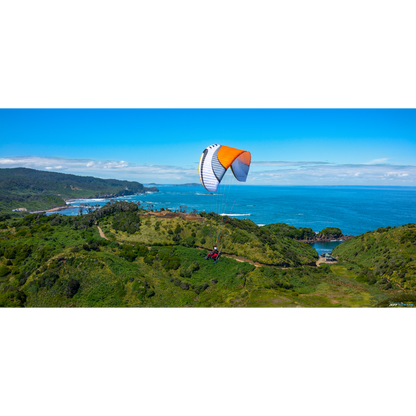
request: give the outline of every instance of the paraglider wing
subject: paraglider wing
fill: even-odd
[[[236,179],[239,181],[245,182],[248,174],[251,161],[251,156],[250,152],[221,145],[215,144],[205,149],[201,156],[199,164],[199,174],[201,182],[207,191],[212,192],[216,192],[221,181],[225,174],[227,169],[231,166],[232,171]]]

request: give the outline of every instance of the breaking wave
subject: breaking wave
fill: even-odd
[[[229,216],[233,217],[234,215],[234,217],[239,216],[248,216],[252,215],[250,213],[246,214],[228,214],[224,213],[219,215],[224,216]]]

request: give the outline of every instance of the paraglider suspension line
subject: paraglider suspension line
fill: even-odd
[[[216,244],[214,245],[218,245],[222,240],[224,234],[223,234],[227,223],[230,217],[228,215],[227,218],[223,227],[220,233]],[[236,199],[234,199],[233,205],[231,210],[230,215],[232,214],[235,202]],[[221,248],[222,250],[222,247]]]

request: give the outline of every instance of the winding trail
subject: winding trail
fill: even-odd
[[[247,262],[250,264],[256,266],[254,267],[270,266],[270,265],[257,262],[254,261],[250,259],[245,258],[241,256],[230,254],[222,253],[221,256],[231,258],[239,262]],[[100,227],[96,224],[98,230],[101,237],[107,240],[109,240],[105,235]],[[196,247],[201,250],[209,251],[208,249],[201,247]],[[282,269],[288,269],[288,267],[282,267]],[[320,260],[318,260],[317,265],[318,266],[320,262]],[[149,251],[152,247],[148,247]]]
[[[244,257],[231,254],[227,254],[223,253],[222,252],[221,257],[225,257],[232,258],[237,261],[242,262],[247,262],[257,267],[267,266],[266,264],[258,263],[260,262],[255,262],[252,260],[245,258]],[[202,247],[195,247],[198,248],[200,250],[211,251],[207,249]]]
[[[222,256],[235,259],[236,261],[243,262],[247,262],[255,266],[256,267],[267,266],[262,264],[246,258],[240,256],[229,254],[221,254],[221,256]],[[108,240],[101,228],[96,224],[98,230],[101,237],[107,240]],[[207,250],[207,249],[199,247],[197,247],[201,250]],[[151,248],[152,247],[148,247],[149,251]]]
[[[101,237],[107,240],[108,240],[108,239],[103,232],[99,226],[97,224],[97,228],[99,232],[100,236]]]

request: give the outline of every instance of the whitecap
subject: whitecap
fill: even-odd
[[[72,203],[82,203],[99,202],[103,201],[107,198],[99,198],[95,199],[77,199],[72,201]]]
[[[220,216],[232,216],[230,217],[237,216],[249,216],[252,214],[230,214],[222,213],[224,214],[220,214]]]

